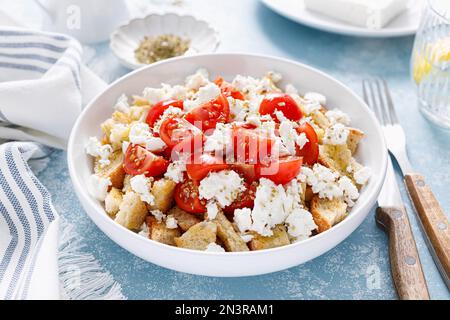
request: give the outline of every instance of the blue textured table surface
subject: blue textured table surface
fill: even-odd
[[[88,218],[74,194],[67,169],[65,152],[54,152],[47,168],[38,175],[40,179],[53,195],[53,201],[58,211],[76,226],[86,245],[85,250],[93,254],[122,286],[124,294],[131,299],[370,299],[397,299],[390,274],[387,237],[374,223],[374,211],[358,229],[346,240],[328,253],[305,264],[288,270],[264,276],[226,279],[201,277],[174,272],[146,262],[132,255],[107,238]],[[178,9],[193,13],[209,21],[219,30],[222,42],[219,51],[224,53],[233,51],[259,53],[285,57],[311,65],[325,71],[360,93],[361,79],[368,76],[381,76],[387,79],[393,92],[395,104],[408,138],[408,149],[412,163],[419,172],[423,173],[447,212],[450,208],[449,186],[450,182],[450,133],[439,130],[428,123],[418,112],[416,96],[409,75],[409,60],[414,37],[391,39],[361,39],[323,33],[294,23],[272,12],[257,0],[225,1],[196,0],[182,2]],[[426,247],[417,219],[410,206],[401,184],[420,254],[431,296],[435,299],[449,299],[450,295],[441,278]],[[130,71],[122,67],[110,52],[106,43],[93,47],[86,47],[85,61],[92,69],[109,82]],[[16,13],[17,17],[32,24],[39,24],[39,11],[33,7],[31,1],[13,1],[0,0],[1,8],[8,8]],[[148,2],[162,6],[166,6],[163,0]]]

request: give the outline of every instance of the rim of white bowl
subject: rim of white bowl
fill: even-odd
[[[200,52],[196,55],[208,54],[216,52],[221,42],[220,38],[220,34],[217,28],[216,28],[211,24],[207,21],[196,16],[191,14],[181,14],[174,12],[154,12],[141,17],[133,18],[127,22],[120,25],[116,30],[111,33],[110,38],[109,48],[119,60],[121,63],[134,70],[144,68],[148,66],[156,64],[157,62],[150,64],[144,64],[140,63],[135,60],[131,61],[125,58],[116,50],[115,45],[117,41],[117,35],[125,28],[129,26],[137,21],[143,21],[149,19],[154,16],[175,16],[180,19],[183,18],[191,18],[198,23],[203,23],[213,32],[213,36],[215,40],[214,46],[211,52]],[[158,62],[166,61],[175,58],[188,57],[184,53],[182,56],[166,59]]]
[[[281,62],[290,63],[317,73],[326,78],[338,84],[352,96],[368,113],[372,121],[375,125],[377,135],[382,147],[382,155],[381,174],[376,183],[369,194],[365,195],[364,201],[358,211],[360,214],[371,209],[371,203],[376,201],[382,186],[384,182],[387,168],[388,154],[387,148],[381,127],[375,116],[365,102],[354,92],[344,84],[335,78],[320,70],[302,63],[287,59],[269,55],[254,54],[233,52],[231,53],[212,53],[185,57],[183,56],[161,61],[131,72],[123,76],[112,83],[102,92],[92,99],[76,120],[71,132],[68,145],[67,159],[70,176],[75,189],[80,190],[77,194],[82,195],[83,199],[78,199],[81,201],[86,201],[93,209],[98,201],[93,199],[88,193],[82,184],[74,168],[72,155],[75,149],[74,145],[76,138],[75,134],[80,126],[85,115],[101,96],[105,94],[112,87],[128,78],[133,77],[136,73],[143,72],[148,68],[152,68],[156,66],[175,62],[179,60],[186,59],[214,56],[241,56],[277,60]],[[336,233],[352,220],[357,218],[357,214],[351,212],[343,221],[324,232],[304,240],[299,241],[285,246],[262,250],[243,252],[211,252],[194,250],[167,245],[144,237],[118,224],[109,217],[104,210],[99,210],[95,209],[102,219],[116,228],[126,232],[132,237],[143,243],[149,243],[170,250],[178,251],[198,255],[209,255],[213,256],[218,255],[222,257],[230,256],[253,255],[262,255],[289,249],[328,237],[333,233]],[[111,239],[114,243],[121,244]]]

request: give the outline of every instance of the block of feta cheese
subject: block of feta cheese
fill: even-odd
[[[409,2],[409,0],[326,0],[304,0],[306,8],[310,10],[348,23],[354,25],[371,29],[380,29],[385,26],[401,13],[407,10]]]

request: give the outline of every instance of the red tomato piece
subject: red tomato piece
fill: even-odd
[[[294,121],[300,120],[303,116],[303,115],[299,107],[295,101],[290,95],[283,93],[271,93],[266,96],[263,100],[258,111],[262,115],[270,114],[276,122],[280,122],[279,121],[275,114],[275,111],[281,111],[287,119]]]
[[[203,179],[211,172],[216,172],[228,169],[229,165],[225,163],[223,159],[220,159],[212,155],[208,154],[203,154],[199,156],[194,156],[191,158],[191,162],[186,165],[187,172],[189,176],[192,180],[199,181]]]
[[[230,113],[230,109],[228,101],[226,97],[221,93],[217,98],[210,101],[202,105],[195,108],[185,115],[185,119],[189,122],[197,127],[204,132],[208,130],[216,128],[217,123],[226,123],[229,121]]]
[[[276,184],[281,185],[287,184],[297,176],[300,172],[303,161],[301,157],[289,157],[287,158],[281,159],[273,161],[269,164],[260,164],[256,166],[256,173],[259,178],[266,178],[272,181]]]
[[[244,100],[244,96],[243,95],[240,91],[236,89],[229,83],[225,81],[222,77],[218,77],[214,82],[215,82],[215,84],[221,88],[221,92],[227,97],[231,97],[238,100]]]
[[[187,212],[195,214],[202,214],[206,212],[206,201],[199,198],[199,193],[198,186],[199,188],[199,183],[189,179],[188,179],[183,182],[178,184],[175,189],[174,194],[174,198],[176,203],[179,208]]]
[[[272,148],[275,143],[274,139],[266,136],[254,130],[244,128],[240,127],[233,128],[233,144],[235,157],[238,163],[253,164],[264,162],[267,162],[271,157]]]
[[[127,174],[134,175],[139,175],[143,174],[148,177],[156,177],[161,175],[165,173],[169,165],[169,161],[160,156],[158,156],[147,150],[143,147],[139,145],[130,145],[127,150],[125,157],[124,164],[124,170]]]
[[[301,150],[297,145],[297,155],[302,157],[305,164],[312,165],[316,163],[318,159],[319,153],[319,147],[318,138],[316,133],[314,129],[309,123],[305,122],[296,129],[298,134],[304,133],[309,141],[308,141]]]
[[[255,196],[256,196],[257,183],[245,183],[246,190],[240,194],[239,195],[237,199],[230,205],[226,207],[223,209],[224,213],[229,214],[233,214],[236,209],[250,208],[252,209],[254,205]]]
[[[163,114],[165,110],[166,110],[170,107],[174,107],[183,110],[183,105],[184,105],[183,101],[171,99],[172,100],[167,100],[161,101],[154,105],[149,111],[146,119],[146,123],[152,128],[153,128],[154,124],[158,121]]]
[[[255,165],[251,164],[240,163],[236,163],[231,165],[232,170],[233,170],[242,175],[247,182],[251,183],[257,180],[256,172],[255,169]]]
[[[174,147],[181,142],[194,136],[201,134],[201,132],[194,126],[193,126],[185,120],[176,116],[172,116],[163,121],[160,128],[160,137],[166,144],[170,148]]]

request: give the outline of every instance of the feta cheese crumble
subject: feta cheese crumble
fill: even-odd
[[[169,165],[167,170],[165,174],[165,177],[170,179],[175,182],[178,183],[182,182],[184,178],[184,173],[186,170],[186,164],[185,162],[180,160],[176,160]]]
[[[88,181],[87,187],[90,194],[96,199],[100,201],[105,201],[108,191],[108,189],[112,184],[110,179],[101,177],[95,174],[91,175]]]
[[[216,84],[212,83],[208,83],[208,84],[200,88],[199,90],[194,96],[191,100],[186,100],[184,103],[184,110],[189,111],[195,108],[216,98],[221,94],[221,90]]]
[[[237,197],[241,192],[245,191],[244,181],[235,171],[228,171],[212,172],[200,182],[199,191],[199,195],[201,199],[211,200],[215,200],[220,207],[223,208],[231,204]]]
[[[215,243],[210,243],[204,251],[207,252],[225,252],[225,249],[219,245]]]
[[[207,212],[207,216],[208,220],[213,220],[216,218],[218,213],[219,213],[219,209],[215,201],[209,201],[206,206]]]
[[[158,210],[154,210],[150,211],[151,215],[155,217],[158,222],[162,222],[165,218],[166,216],[162,211]]]
[[[371,172],[370,168],[366,167],[363,167],[355,172],[354,173],[354,178],[357,184],[361,185],[365,185],[368,181],[370,178],[372,173]]]
[[[130,111],[129,110],[130,106],[128,102],[128,97],[124,94],[122,94],[118,99],[114,107],[114,110],[119,111],[126,114]]]
[[[226,124],[218,123],[215,129],[211,135],[207,136],[204,147],[205,152],[214,152],[218,154],[222,155],[224,151],[227,153],[232,150],[232,127],[230,124]]]
[[[208,71],[205,69],[198,69],[196,73],[190,76],[186,79],[186,81],[185,85],[188,90],[197,90],[206,85],[210,83]]]
[[[324,144],[335,145],[342,145],[346,143],[350,132],[349,129],[342,124],[341,123],[337,123],[325,129],[325,134],[323,140]]]
[[[95,137],[90,137],[88,143],[86,147],[86,153],[94,157],[99,158],[99,163],[101,167],[103,167],[109,165],[110,163],[109,157],[113,150],[113,148],[108,144],[102,145],[99,140]]]
[[[142,201],[148,203],[149,205],[153,205],[154,203],[154,196],[151,194],[150,189],[152,181],[151,179],[146,177],[143,175],[139,175],[132,177],[130,180],[131,189],[139,195]]]
[[[311,102],[315,102],[323,106],[326,105],[327,100],[325,96],[319,93],[315,92],[309,92],[304,95],[304,99],[311,101]]]
[[[330,110],[325,113],[326,117],[327,117],[331,124],[335,124],[339,123],[345,125],[345,126],[349,126],[351,121],[349,116],[340,110],[336,109],[332,109],[334,110]]]
[[[288,234],[292,237],[296,239],[296,241],[306,239],[310,237],[312,233],[317,227],[312,216],[310,212],[304,209],[297,208],[287,217],[285,223],[288,227]]]
[[[169,229],[174,229],[178,228],[178,223],[177,221],[173,216],[169,215],[166,220],[166,227]]]
[[[241,209],[236,209],[234,212],[234,221],[236,225],[241,233],[244,233],[250,230],[251,230],[252,224],[252,217],[251,219],[252,210],[248,208],[245,208]]]

